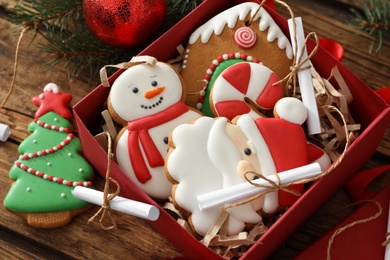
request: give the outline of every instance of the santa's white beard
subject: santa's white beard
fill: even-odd
[[[215,122],[210,130],[207,146],[207,151],[210,158],[216,169],[218,169],[223,179],[222,184],[224,188],[246,182],[239,175],[237,171],[237,166],[243,159],[240,151],[226,131],[226,124],[228,123],[226,118],[218,118]],[[262,219],[256,212],[251,203],[248,203],[243,205],[227,209],[230,214],[229,225],[229,230],[233,231],[239,226],[245,223],[252,223],[252,224],[260,222]]]
[[[184,124],[177,127],[172,133],[172,138],[175,148],[168,157],[166,164],[167,169],[169,173],[178,183],[174,194],[176,203],[182,208],[191,213],[192,222],[196,232],[204,236],[216,221],[221,212],[219,207],[211,208],[204,211],[200,211],[197,201],[197,196],[229,186],[244,182],[236,173],[236,168],[237,164],[241,158],[240,152],[226,133],[225,128],[227,120],[222,118],[215,120],[211,118],[204,117],[197,120],[192,124]],[[251,204],[246,204],[233,208],[227,210],[230,214],[228,229],[228,234],[237,234],[244,229],[246,223],[257,223],[261,221],[261,217],[256,213]]]

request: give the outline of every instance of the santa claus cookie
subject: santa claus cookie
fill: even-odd
[[[70,222],[73,217],[87,209],[91,205],[74,197],[71,192],[75,186],[92,187],[91,179],[94,175],[93,167],[81,156],[81,145],[79,139],[73,134],[70,122],[72,115],[67,106],[71,99],[71,94],[61,93],[55,84],[48,84],[45,88],[43,93],[33,98],[33,103],[39,107],[35,115],[34,121],[28,126],[28,130],[32,132],[27,138],[22,141],[18,148],[21,154],[10,170],[9,175],[13,182],[11,187],[4,200],[5,209],[24,218],[30,226],[42,228],[54,228],[62,226]]]
[[[165,176],[164,169],[165,158],[168,148],[168,135],[179,124],[190,122],[202,115],[186,106],[183,101],[185,94],[181,78],[174,68],[167,63],[159,62],[153,58],[149,63],[140,63],[129,68],[116,79],[112,85],[108,99],[108,109],[113,118],[124,126],[116,138],[114,150],[116,160],[127,176],[138,186],[150,196],[156,199],[167,199],[171,193],[171,184]]]
[[[189,95],[186,102],[191,106],[196,107],[209,116],[213,115],[208,107],[208,98],[210,89],[216,79],[224,70],[232,65],[243,61],[247,62],[260,63],[269,68],[278,78],[282,79],[290,72],[290,68],[293,62],[293,54],[291,45],[288,39],[266,10],[255,3],[250,2],[246,2],[233,7],[215,16],[192,33],[188,41],[182,64],[182,69],[181,74],[184,80],[189,93],[199,93],[199,95]],[[255,93],[248,94],[244,91],[245,100],[250,99],[252,104],[256,104],[256,100],[252,100]],[[261,95],[261,90],[257,90],[256,96]],[[286,88],[283,94],[287,94]],[[261,102],[257,106],[262,107]]]
[[[196,196],[245,182],[245,172],[252,171],[268,176],[283,171],[306,165],[311,162],[318,161],[324,170],[331,164],[327,155],[317,147],[307,144],[305,134],[301,125],[306,119],[306,110],[304,106],[297,98],[282,98],[276,105],[277,118],[262,118],[254,119],[246,114],[239,117],[230,122],[224,117],[213,118],[201,117],[192,124],[183,124],[175,128],[170,137],[170,143],[171,147],[166,160],[166,172],[174,186],[172,194],[174,205],[188,217],[188,221],[196,233],[204,236],[216,221],[221,213],[220,207],[211,208],[204,210],[200,210]],[[286,207],[292,204],[298,197],[284,192],[272,192],[255,201],[227,209],[229,214],[228,227],[228,234],[236,234],[244,230],[247,224],[256,224],[262,220],[261,211],[271,215],[281,207]],[[292,189],[302,191],[303,185],[295,185]],[[255,178],[253,174],[250,178]]]

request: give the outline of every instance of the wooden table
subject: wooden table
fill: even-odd
[[[67,226],[52,230],[35,229],[30,227],[21,219],[9,213],[2,207],[0,211],[0,258],[37,259],[77,258],[96,259],[132,259],[149,258],[156,259],[173,258],[181,254],[144,221],[134,217],[114,212],[119,228],[104,232],[97,223],[86,225],[87,221],[99,208],[95,207],[77,217]],[[27,48],[30,37],[28,33],[22,40],[20,50],[15,89],[4,109],[0,109],[0,121],[11,126],[12,134],[8,141],[0,144],[0,202],[2,203],[11,183],[7,173],[19,154],[17,150],[19,143],[30,134],[27,130],[27,126],[32,120],[36,108],[30,101],[32,97],[41,92],[47,82],[56,82],[62,90],[73,94],[72,106],[97,85],[97,78],[89,82],[87,76],[81,75],[68,79],[66,69],[60,65],[52,70],[43,72],[42,61],[47,57],[35,48],[38,41]],[[352,28],[349,24],[351,14],[346,6],[340,2],[315,0],[310,1],[298,0],[286,1],[292,8],[297,16],[302,16],[306,32],[315,31],[319,36],[337,40],[345,49],[343,64],[375,90],[389,85],[390,65],[390,42],[385,42],[381,56],[367,53],[371,42],[370,37]],[[274,259],[284,259],[293,256],[349,214],[348,210],[336,214],[328,215],[349,204],[350,200],[342,187],[288,240],[282,248],[275,252]],[[18,37],[13,34],[4,8],[12,6],[16,1],[1,1],[0,18],[0,53],[1,57],[0,70],[0,100],[4,98],[12,80],[16,45]],[[363,169],[372,168],[390,163],[390,130],[388,130],[382,142],[370,160],[366,162]],[[371,188],[378,190],[390,184],[390,172],[388,171],[372,183]],[[101,178],[97,178],[96,187],[102,190],[103,182]],[[288,17],[287,11],[283,8],[278,8],[279,12]]]

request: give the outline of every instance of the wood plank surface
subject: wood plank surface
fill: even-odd
[[[99,208],[95,206],[75,218],[70,224],[58,229],[46,230],[31,228],[23,220],[8,212],[0,205],[0,258],[9,259],[167,259],[182,255],[145,221],[131,216],[114,212],[114,216],[118,224],[118,228],[110,231],[103,231],[97,222],[87,225],[87,221]],[[58,83],[62,91],[73,93],[72,105],[76,103],[97,85],[98,79],[89,80],[88,76],[84,75],[68,79],[66,67],[60,66],[48,71],[44,71],[43,61],[45,57],[36,47],[40,40],[36,40],[32,46],[26,47],[32,35],[26,34],[21,43],[15,88],[4,109],[0,109],[0,122],[10,125],[12,132],[11,136],[7,142],[0,143],[0,203],[2,204],[11,184],[11,180],[8,176],[8,171],[19,155],[18,144],[30,134],[26,128],[33,118],[36,108],[30,101],[32,97],[40,93],[45,85],[50,82]],[[291,0],[287,2],[298,16],[302,16],[306,32],[315,31],[319,36],[336,40],[346,49],[342,63],[374,90],[389,86],[390,64],[390,43],[386,41],[381,55],[368,53],[372,38],[349,26],[351,15],[346,5],[337,1],[311,0]],[[273,255],[272,259],[289,259],[307,246],[348,215],[351,211],[336,212],[351,202],[344,189],[341,188],[313,215],[307,223],[291,236],[287,242]],[[12,25],[7,21],[5,9],[13,5],[16,1],[6,0],[0,2],[0,70],[0,100],[4,99],[12,80],[16,45],[18,40]],[[368,169],[390,163],[390,134],[389,127],[382,142],[372,157],[361,169]],[[388,171],[372,183],[369,188],[377,191],[390,184],[390,172]],[[103,190],[103,180],[98,176],[95,182],[97,189]],[[287,18],[289,13],[278,5],[278,11]]]

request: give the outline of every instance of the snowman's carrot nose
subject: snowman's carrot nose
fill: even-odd
[[[144,97],[147,99],[151,99],[155,97],[164,91],[165,87],[166,86],[162,86],[162,87],[155,88],[148,90],[144,93]]]

